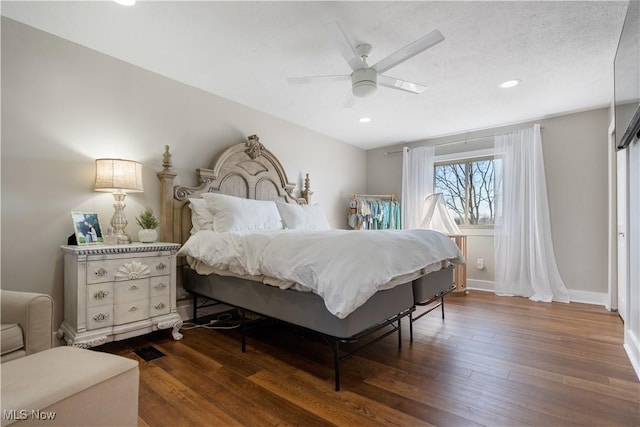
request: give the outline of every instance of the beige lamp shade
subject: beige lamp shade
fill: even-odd
[[[143,192],[142,175],[142,166],[139,162],[121,159],[96,159],[96,175],[94,187],[96,191],[114,192],[118,191],[125,192]]]

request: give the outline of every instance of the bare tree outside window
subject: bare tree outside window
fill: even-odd
[[[435,191],[443,193],[444,198],[457,224],[462,225],[493,225],[496,217],[495,182],[495,163],[499,159],[489,158],[477,159],[446,163],[439,163],[435,165]]]

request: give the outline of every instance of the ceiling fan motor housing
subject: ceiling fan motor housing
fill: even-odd
[[[376,92],[377,86],[377,72],[371,68],[365,68],[363,69],[359,69],[354,71],[351,76],[352,80],[352,92],[355,97],[367,97]]]

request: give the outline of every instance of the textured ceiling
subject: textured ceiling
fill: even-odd
[[[420,1],[385,2],[371,1],[341,2],[280,2],[140,1],[133,7],[122,7],[110,1],[39,2],[2,1],[3,15],[179,81],[360,147],[370,148],[521,122],[559,114],[607,106],[612,100],[613,62],[627,2],[607,1],[424,2]],[[428,86],[420,96],[381,87],[371,98],[359,98],[351,109],[342,107],[351,85],[348,81],[324,81],[303,85],[289,85],[287,77],[314,75],[348,74],[352,71],[332,43],[324,24],[337,20],[354,42],[374,45],[368,63],[373,63],[437,28],[446,40],[384,74]],[[497,87],[503,80],[521,78],[521,85],[507,90]],[[357,120],[368,115],[373,121],[364,125]]]

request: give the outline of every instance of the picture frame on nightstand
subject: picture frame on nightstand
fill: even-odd
[[[80,245],[88,245],[103,244],[104,242],[100,221],[97,213],[89,212],[71,212],[77,244]]]

